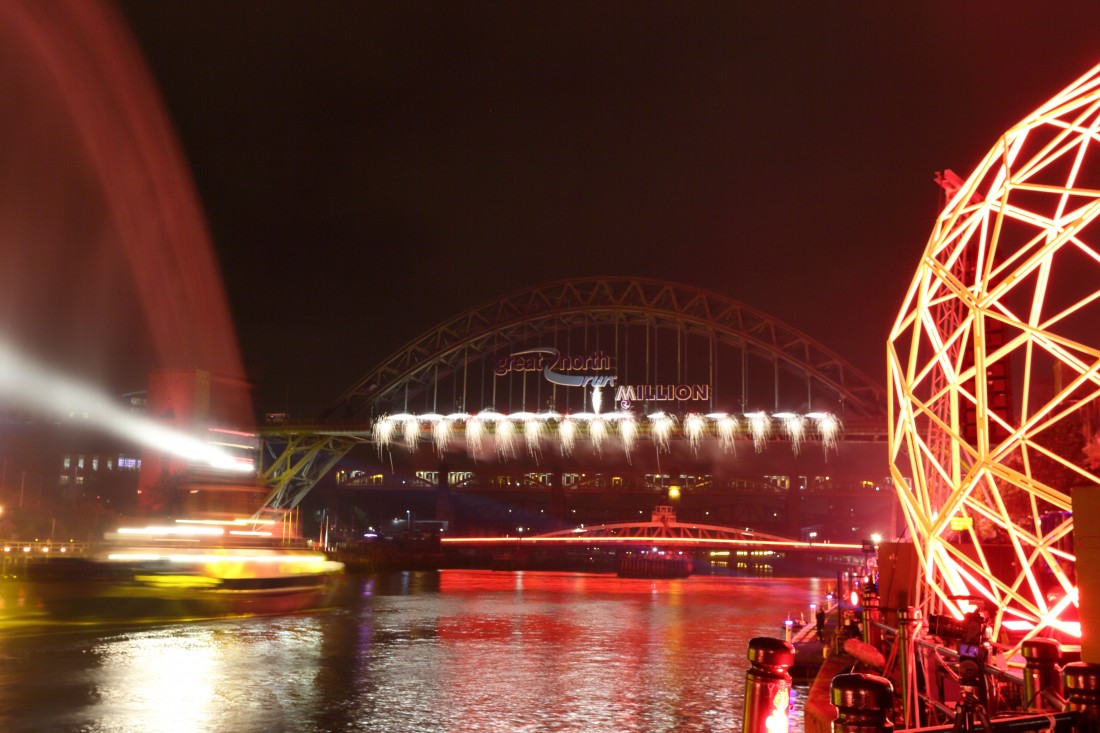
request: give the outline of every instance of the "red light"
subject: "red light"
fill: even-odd
[[[859,595],[857,591],[853,590],[850,595],[850,602],[853,607],[858,606],[859,602]]]

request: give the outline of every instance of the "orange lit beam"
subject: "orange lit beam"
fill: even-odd
[[[449,537],[441,538],[441,543],[459,545],[476,545],[518,543],[527,544],[560,544],[575,545],[580,544],[591,545],[614,544],[653,545],[667,546],[674,545],[759,547],[778,548],[794,550],[841,551],[863,551],[863,545],[851,543],[818,543],[787,541],[746,540],[724,539],[660,537],[644,536],[625,536],[593,537],[575,536],[577,537],[473,537],[469,538]]]

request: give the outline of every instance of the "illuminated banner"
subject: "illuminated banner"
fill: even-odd
[[[612,371],[612,358],[602,350],[597,350],[585,355],[563,355],[554,347],[535,347],[498,359],[493,373],[499,378],[514,373],[541,372],[546,380],[555,385],[571,387],[616,388],[616,374],[598,373]],[[641,384],[617,386],[614,400],[625,407],[634,402],[687,401],[708,401],[710,397],[710,384]]]
[[[710,397],[710,384],[705,384],[642,384],[644,385],[622,386],[617,388],[615,399],[619,403],[667,401],[708,401]]]
[[[609,371],[611,367],[611,358],[602,351],[595,351],[586,356],[564,356],[554,347],[539,347],[513,354],[498,361],[494,373],[498,376],[504,376],[512,372],[529,372],[542,371],[545,378],[551,383],[564,386],[572,386],[615,387],[616,375],[578,375],[561,373],[580,371]]]

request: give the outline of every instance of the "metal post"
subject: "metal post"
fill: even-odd
[[[1062,708],[1061,700],[1063,687],[1060,672],[1057,665],[1061,657],[1060,645],[1053,639],[1038,637],[1023,642],[1021,652],[1026,661],[1024,672],[1024,694],[1027,711],[1056,711]]]
[[[863,611],[863,641],[867,644],[879,649],[881,641],[881,630],[877,625],[881,619],[879,596],[875,587],[869,583],[864,585],[862,601]]]
[[[864,673],[841,674],[834,678],[830,686],[830,701],[838,709],[838,716],[833,722],[833,730],[837,733],[883,733],[893,730],[893,722],[890,717],[893,706],[893,688],[889,680],[881,676]]]
[[[1087,662],[1073,662],[1063,667],[1063,676],[1066,699],[1065,710],[1080,715],[1080,723],[1077,728],[1078,733],[1097,733],[1100,729],[1100,665]]]
[[[918,705],[919,701],[917,696],[915,648],[913,642],[922,619],[920,610],[911,606],[898,610],[898,634],[901,692],[904,727],[919,727]]]
[[[743,723],[743,733],[787,733],[789,726],[789,710],[792,679],[787,671],[794,661],[795,649],[791,643],[768,637],[757,637],[750,640],[748,647],[749,668],[746,673],[745,697]]]

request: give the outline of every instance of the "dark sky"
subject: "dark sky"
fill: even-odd
[[[453,314],[508,292],[562,278],[601,275],[656,277],[705,288],[758,308],[808,334],[885,384],[885,341],[941,203],[933,173],[948,167],[965,177],[1006,128],[1100,61],[1100,2],[1009,2],[666,2],[308,2],[196,0],[165,2],[127,1],[120,4],[157,81],[191,167],[222,268],[247,368],[259,384],[260,409],[313,417],[392,351]]]

